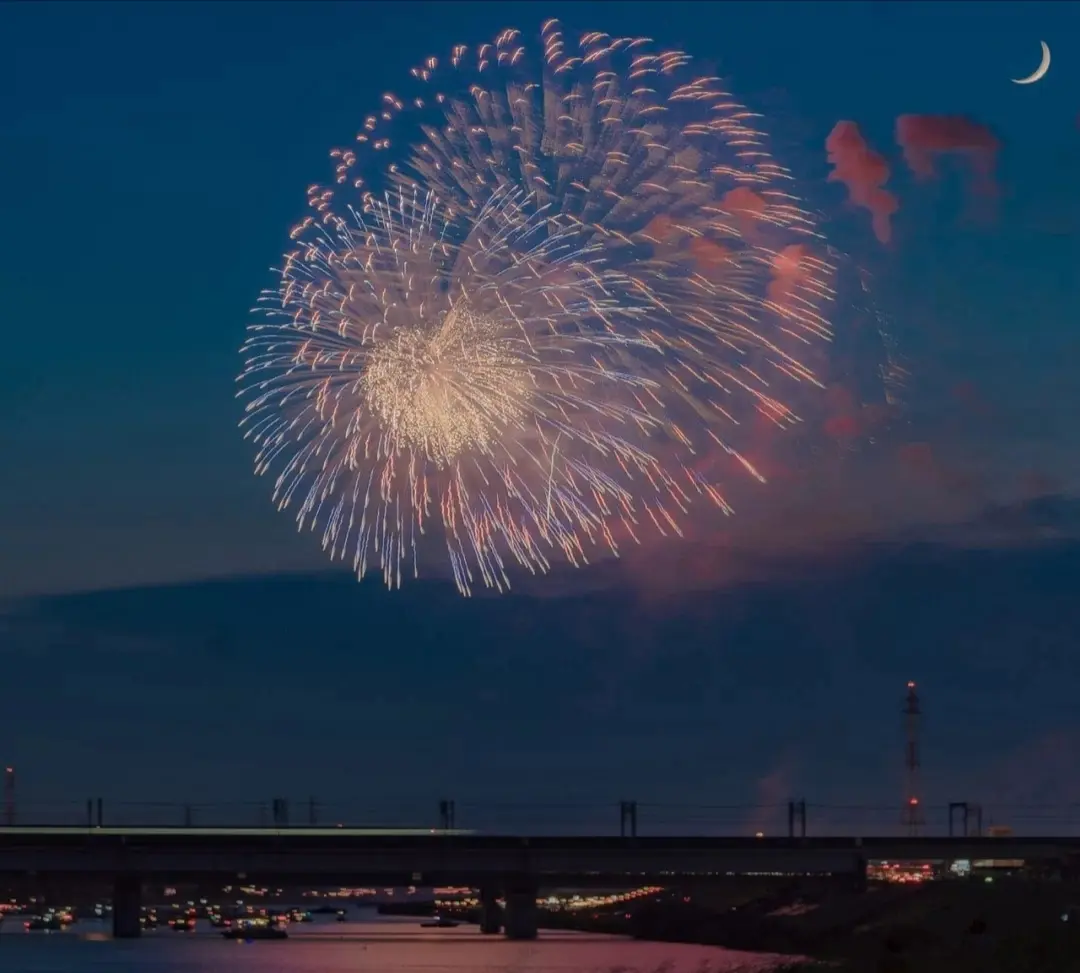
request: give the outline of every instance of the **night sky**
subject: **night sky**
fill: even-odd
[[[17,764],[24,801],[258,801],[280,793],[418,819],[446,795],[466,804],[581,803],[596,827],[615,827],[617,800],[698,805],[776,804],[797,796],[819,805],[818,828],[849,829],[860,816],[840,805],[876,805],[863,830],[895,829],[903,782],[900,709],[906,680],[918,679],[925,701],[925,801],[978,800],[1017,828],[1048,827],[1035,806],[1078,802],[1080,577],[1076,269],[1080,262],[1080,6],[1063,3],[392,3],[161,3],[0,5],[0,320],[0,761]],[[349,141],[365,115],[419,58],[517,26],[531,39],[552,15],[571,29],[647,35],[716,64],[741,98],[760,111],[841,237],[873,268],[912,377],[903,427],[855,453],[824,441],[810,480],[764,486],[729,524],[697,523],[685,543],[466,602],[439,578],[388,593],[376,577],[359,584],[274,509],[236,427],[235,379],[248,312],[305,208],[304,188],[329,173],[328,149]],[[1001,138],[996,197],[974,214],[962,159],[925,184],[911,178],[892,133],[903,113],[969,115]],[[825,138],[838,120],[850,119],[889,161],[900,206],[887,248],[869,235],[869,218],[826,181]],[[776,826],[772,811],[654,812],[652,820],[736,829]],[[528,828],[545,814],[489,810],[459,822]],[[1043,38],[1054,50],[1051,72],[1035,86],[1008,83],[1035,70]]]

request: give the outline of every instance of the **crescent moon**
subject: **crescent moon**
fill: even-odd
[[[1042,79],[1048,71],[1051,63],[1051,53],[1048,44],[1044,41],[1040,41],[1042,52],[1042,59],[1040,64],[1036,70],[1028,77],[1020,79],[1011,79],[1013,83],[1025,85],[1034,83]]]

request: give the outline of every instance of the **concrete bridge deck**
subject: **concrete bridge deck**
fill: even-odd
[[[1080,855],[1080,838],[912,838],[908,837],[764,838],[722,837],[596,837],[505,836],[422,829],[290,828],[144,828],[0,827],[0,873],[77,876],[107,878],[122,874],[169,881],[244,878],[277,882],[419,884],[490,884],[507,875],[527,876],[542,884],[598,885],[631,881],[674,882],[680,879],[753,873],[854,875],[862,871],[867,860],[931,860],[1011,858],[1033,861],[1057,861]]]

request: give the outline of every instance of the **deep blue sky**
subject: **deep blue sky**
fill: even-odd
[[[1070,649],[1017,623],[976,624],[994,644],[941,642],[982,608],[981,570],[1000,598],[1031,571],[1049,579],[1014,610],[1054,631],[1063,602],[1038,591],[1078,581],[1076,557],[1027,551],[1045,514],[1014,516],[1016,503],[1039,491],[1072,495],[1077,484],[1077,321],[1080,7],[1063,3],[568,3],[10,4],[0,7],[0,281],[4,342],[0,381],[0,599],[178,583],[173,594],[109,594],[12,605],[4,686],[0,745],[39,792],[140,792],[121,755],[139,746],[180,748],[167,775],[140,761],[151,796],[267,793],[287,787],[353,796],[370,789],[353,781],[365,760],[383,789],[417,793],[484,784],[484,767],[498,768],[510,788],[529,789],[508,767],[535,763],[557,789],[562,755],[573,748],[564,786],[609,797],[667,788],[674,773],[686,799],[737,800],[764,789],[805,791],[807,798],[892,800],[898,786],[895,699],[913,668],[933,676],[938,778],[971,781],[1026,747],[1060,754],[1078,729],[1065,704],[1078,687]],[[880,271],[916,374],[914,439],[933,441],[955,488],[913,497],[890,453],[818,487],[812,498],[761,506],[736,531],[743,549],[796,541],[800,557],[832,555],[853,536],[943,540],[970,590],[923,612],[900,640],[891,623],[912,600],[934,604],[937,590],[905,556],[893,592],[837,574],[809,635],[796,619],[760,620],[807,607],[799,593],[777,592],[774,607],[735,611],[732,593],[695,596],[710,620],[665,636],[682,608],[660,608],[636,584],[583,604],[554,600],[461,608],[436,589],[402,597],[350,582],[316,598],[308,581],[243,581],[240,589],[198,585],[199,580],[322,569],[318,546],[274,511],[235,427],[234,381],[247,313],[304,205],[303,189],[328,173],[327,149],[348,140],[377,99],[420,57],[515,26],[534,36],[545,17],[561,16],[571,28],[645,34],[717,63],[744,101],[763,107],[822,201],[841,198],[824,185],[824,138],[838,119],[853,119],[892,162],[901,206],[894,248],[865,257]],[[961,174],[919,187],[904,173],[891,135],[895,116],[903,112],[970,114],[1002,137],[998,216],[988,224],[965,218]],[[651,606],[627,677],[610,674],[618,627],[644,598]],[[569,649],[500,630],[514,612],[534,621],[563,611]],[[313,723],[349,746],[311,761],[292,735]],[[279,762],[234,757],[230,744],[250,732],[274,744]],[[733,574],[672,558],[669,575],[719,585]],[[1050,75],[1033,87],[1008,83],[1036,66],[1040,38],[1055,52]],[[867,742],[848,779],[827,753],[857,738]],[[983,405],[974,409],[942,391],[970,382]],[[403,723],[413,727],[378,757],[377,735]],[[326,660],[296,676],[284,653]],[[1011,511],[988,532],[984,508],[1000,502]],[[201,729],[179,742],[201,714],[216,725],[213,744]],[[1040,638],[1052,641],[1033,671],[1025,661]],[[428,615],[426,635],[402,627],[417,611]],[[837,221],[859,230],[863,215],[837,208]],[[1069,536],[1065,502],[1048,515]]]

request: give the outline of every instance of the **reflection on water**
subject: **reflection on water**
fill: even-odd
[[[5,973],[262,973],[488,973],[604,973],[615,968],[626,973],[651,973],[663,964],[669,973],[728,973],[735,970],[768,970],[773,964],[769,959],[715,948],[634,942],[616,938],[559,932],[541,932],[541,939],[532,943],[512,943],[500,937],[482,937],[474,925],[451,929],[421,929],[417,920],[388,921],[379,916],[379,921],[338,923],[331,920],[291,927],[287,942],[229,943],[203,922],[194,934],[159,929],[136,941],[111,941],[104,924],[82,921],[64,933],[26,933],[11,919],[1,928],[0,967]]]

